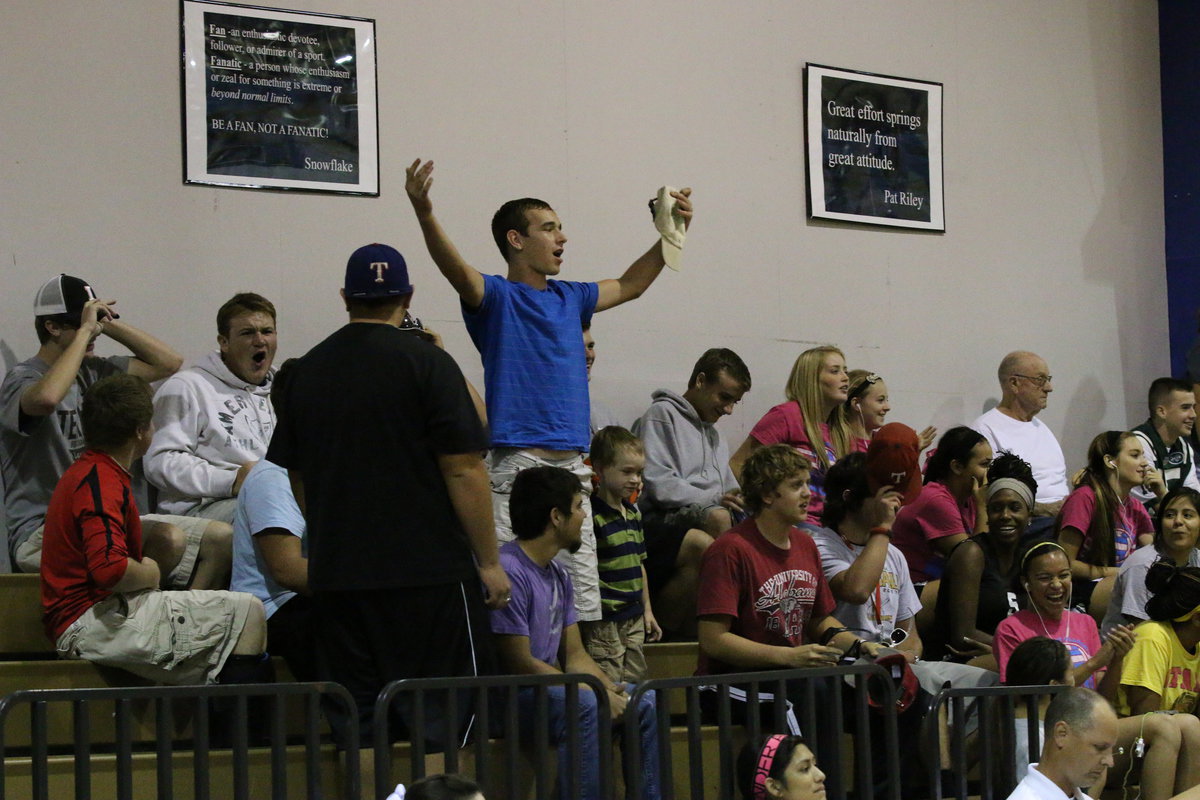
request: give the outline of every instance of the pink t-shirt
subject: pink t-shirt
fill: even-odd
[[[939,482],[931,482],[924,485],[916,500],[900,509],[892,528],[894,545],[904,553],[914,584],[942,577],[946,559],[934,550],[930,543],[937,539],[958,534],[973,535],[977,517],[976,501],[973,495],[968,497],[965,503],[959,504],[945,485]]]
[[[832,613],[836,604],[825,577],[816,544],[808,534],[796,528],[791,529],[790,549],[782,549],[769,542],[759,531],[753,518],[748,518],[724,533],[705,551],[701,566],[697,615],[724,615],[733,617],[730,632],[753,641],[774,646],[797,646],[805,644],[805,628],[812,617],[822,618]],[[736,667],[709,657],[701,650],[697,674],[706,675],[740,671]]]
[[[1071,527],[1080,531],[1084,537],[1077,559],[1085,563],[1120,567],[1125,560],[1136,548],[1139,534],[1154,534],[1154,525],[1143,504],[1131,495],[1117,507],[1114,522],[1115,548],[1115,562],[1111,565],[1098,564],[1093,554],[1095,547],[1092,530],[1092,520],[1096,502],[1095,491],[1089,486],[1081,486],[1069,495],[1062,508],[1062,528]]]
[[[1102,646],[1096,621],[1089,615],[1067,610],[1057,622],[1028,608],[1001,621],[996,628],[993,640],[993,650],[999,666],[1001,682],[1006,681],[1006,667],[1013,650],[1023,641],[1038,636],[1045,636],[1061,642],[1067,647],[1073,666],[1077,667],[1087,662]],[[1082,685],[1094,689],[1103,671],[1097,671]]]
[[[808,507],[808,522],[819,525],[824,504],[824,472],[813,444],[806,433],[803,414],[798,403],[794,401],[788,401],[769,410],[749,433],[761,445],[784,443],[795,447],[812,465],[810,483],[812,494]],[[832,446],[828,424],[820,422],[819,427],[828,461],[831,465],[837,460]]]

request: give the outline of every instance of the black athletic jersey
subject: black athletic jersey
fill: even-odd
[[[998,624],[1008,616],[1018,611],[1017,597],[1013,590],[1013,575],[1007,575],[1001,570],[998,558],[986,538],[987,534],[978,534],[955,545],[955,550],[962,547],[978,545],[983,553],[984,561],[978,589],[978,599],[975,628],[985,633],[993,634]],[[945,640],[949,634],[951,593],[949,586],[953,576],[943,575],[936,606],[936,626],[924,643],[927,657],[936,659],[946,655]]]
[[[315,591],[340,591],[430,585],[460,581],[476,574],[469,544],[453,508],[437,462],[438,454],[483,453],[488,442],[459,368],[450,356],[426,340],[385,323],[349,323],[312,349],[295,366],[283,398],[267,459],[302,475],[308,532],[310,588]]]

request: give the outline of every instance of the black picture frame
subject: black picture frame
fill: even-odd
[[[808,63],[805,68],[805,123],[809,217],[945,232],[943,165],[943,84]]]
[[[183,164],[184,183],[253,189],[293,190],[379,196],[379,149],[375,20],[204,0],[181,0]]]

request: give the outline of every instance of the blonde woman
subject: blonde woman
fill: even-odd
[[[811,465],[810,483],[812,495],[808,508],[808,522],[820,526],[824,500],[824,476],[829,467],[852,450],[852,438],[845,405],[848,395],[849,381],[844,354],[837,347],[826,345],[803,351],[794,364],[785,389],[787,401],[773,408],[755,425],[750,434],[730,460],[730,467],[740,482],[742,466],[750,455],[760,447],[780,443],[788,444],[797,449]]]

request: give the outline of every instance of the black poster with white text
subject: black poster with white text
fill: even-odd
[[[204,13],[207,114],[207,162],[209,173],[356,184],[359,173],[359,138],[357,65],[355,61],[355,32],[352,28]]]
[[[897,226],[943,229],[941,154],[941,85],[810,66],[808,80],[808,140],[811,216]]]

